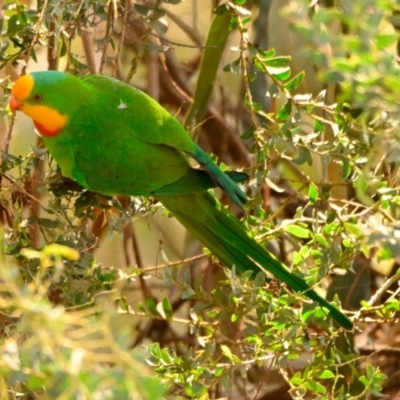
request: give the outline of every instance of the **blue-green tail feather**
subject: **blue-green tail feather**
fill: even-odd
[[[238,207],[242,208],[248,201],[248,199],[244,192],[239,188],[235,182],[214,163],[208,154],[204,152],[201,148],[195,145],[195,149],[194,153],[187,154],[196,160],[205,171],[207,171],[210,176],[215,182]]]
[[[162,202],[169,211],[220,260],[228,267],[235,266],[236,270],[240,273],[250,270],[255,274],[260,271],[269,272],[298,292],[303,292],[309,298],[329,310],[330,315],[342,326],[347,329],[352,329],[353,324],[343,313],[311,289],[303,279],[293,273],[262,246],[252,238],[248,234],[239,221],[233,216],[209,193],[205,192],[191,195],[175,196],[157,196],[158,200]]]

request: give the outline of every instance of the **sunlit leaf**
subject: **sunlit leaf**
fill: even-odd
[[[289,225],[284,227],[284,231],[285,231],[297,237],[302,238],[307,238],[311,237],[311,232],[307,229],[301,227],[297,225]]]
[[[296,89],[300,86],[303,81],[305,77],[305,74],[303,70],[288,82],[287,83],[286,82],[284,86],[286,90],[291,91]]]
[[[310,204],[314,204],[316,201],[318,197],[318,191],[317,187],[313,184],[310,184],[309,187],[308,193]]]
[[[278,122],[284,121],[290,116],[292,108],[292,104],[290,100],[289,99],[276,115],[275,118]]]

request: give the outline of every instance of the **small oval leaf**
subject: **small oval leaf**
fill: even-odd
[[[311,232],[307,229],[300,227],[296,225],[289,225],[285,227],[284,226],[284,231],[285,231],[299,238],[310,238],[311,236]]]

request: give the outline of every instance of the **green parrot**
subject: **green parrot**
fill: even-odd
[[[255,274],[260,271],[269,272],[297,291],[301,292],[327,309],[332,317],[345,329],[352,329],[353,324],[344,314],[310,288],[304,280],[293,273],[250,236],[237,219],[232,215],[206,190],[218,186],[241,208],[246,203],[247,197],[233,180],[241,180],[240,175],[229,175],[222,172],[209,156],[194,143],[179,122],[155,101],[144,93],[120,81],[105,76],[91,75],[81,78],[57,71],[43,71],[21,76],[13,86],[10,107],[12,111],[20,110],[32,119],[50,153],[59,165],[64,175],[75,180],[86,189],[106,195],[151,196],[159,201],[227,267],[234,267],[240,273],[250,270]],[[187,157],[195,159],[200,165],[199,169],[191,168]]]

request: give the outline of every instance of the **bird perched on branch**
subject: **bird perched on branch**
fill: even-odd
[[[221,171],[206,153],[194,143],[179,122],[155,101],[142,92],[114,79],[98,75],[91,75],[81,78],[57,71],[42,71],[23,76],[16,81],[9,104],[12,111],[20,110],[32,119],[49,151],[61,168],[62,174],[75,180],[86,189],[106,195],[151,196],[158,200],[196,237],[224,264],[240,273],[250,270],[255,274],[261,271],[268,272],[328,310],[330,315],[344,328],[352,329],[352,322],[337,308],[313,291],[304,280],[292,272],[249,235],[240,222],[221,205],[207,190],[217,186],[221,188],[235,204],[241,207],[247,203],[247,197],[234,181],[243,179],[243,174],[239,173],[229,175]],[[192,168],[187,160],[191,157],[199,163],[200,169]]]

